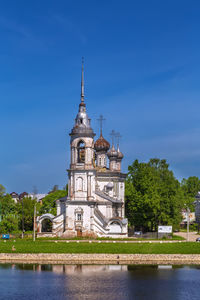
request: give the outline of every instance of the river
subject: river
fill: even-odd
[[[19,299],[49,300],[58,299],[93,299],[91,300],[102,299],[114,300],[123,299],[132,299],[171,300],[175,299],[188,300],[193,300],[200,299],[200,266],[161,266],[113,265],[47,265],[17,264],[0,264],[0,299],[10,299],[8,300]]]

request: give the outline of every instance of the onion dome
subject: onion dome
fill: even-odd
[[[110,146],[109,142],[103,138],[102,134],[101,134],[98,140],[95,142],[94,147],[97,152],[99,151],[103,151],[107,152],[109,150]]]
[[[118,154],[114,147],[114,144],[111,149],[108,151],[107,156],[110,158],[108,159],[113,158],[117,158]]]
[[[117,158],[120,160],[122,160],[124,156],[120,150],[119,151],[119,147],[118,146],[117,153]]]

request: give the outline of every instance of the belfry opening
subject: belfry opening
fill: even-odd
[[[81,140],[78,144],[77,148],[78,154],[78,163],[84,163],[85,161],[85,143],[82,141]]]

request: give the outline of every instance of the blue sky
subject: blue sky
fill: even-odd
[[[153,157],[166,158],[177,178],[200,176],[200,54],[200,2],[179,0],[157,1],[152,0],[130,1],[49,1],[26,0],[13,1],[0,1],[0,135],[1,139],[0,156],[0,183],[6,187],[8,192],[14,191],[19,192],[26,191],[31,193],[35,185],[39,192],[47,192],[55,183],[62,187],[67,183],[66,169],[69,165],[69,133],[73,125],[80,99],[81,56],[85,56],[85,95],[88,113],[92,120],[92,126],[97,135],[99,131],[97,118],[102,113],[106,119],[103,130],[105,138],[110,139],[109,132],[114,129],[122,134],[121,149],[125,156],[123,163],[123,171],[127,172],[127,166],[137,159],[146,161]]]

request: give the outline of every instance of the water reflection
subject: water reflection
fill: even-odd
[[[157,300],[164,299],[178,299],[185,300],[194,299],[199,299],[200,266],[164,266],[110,265],[54,265],[48,264],[44,265],[34,264],[0,264],[0,287],[1,285],[0,299],[42,299],[46,298],[51,299],[107,299],[111,300],[126,299],[140,299],[138,300],[149,299]]]
[[[49,271],[54,272],[58,274],[63,274],[61,273],[70,274],[79,273],[88,274],[96,272],[117,271],[127,271],[128,267],[127,265],[84,265],[80,264],[74,265],[68,265],[61,264],[63,265],[42,264],[0,264],[0,269],[8,269],[10,268],[20,270],[30,270],[38,272],[45,271]]]

